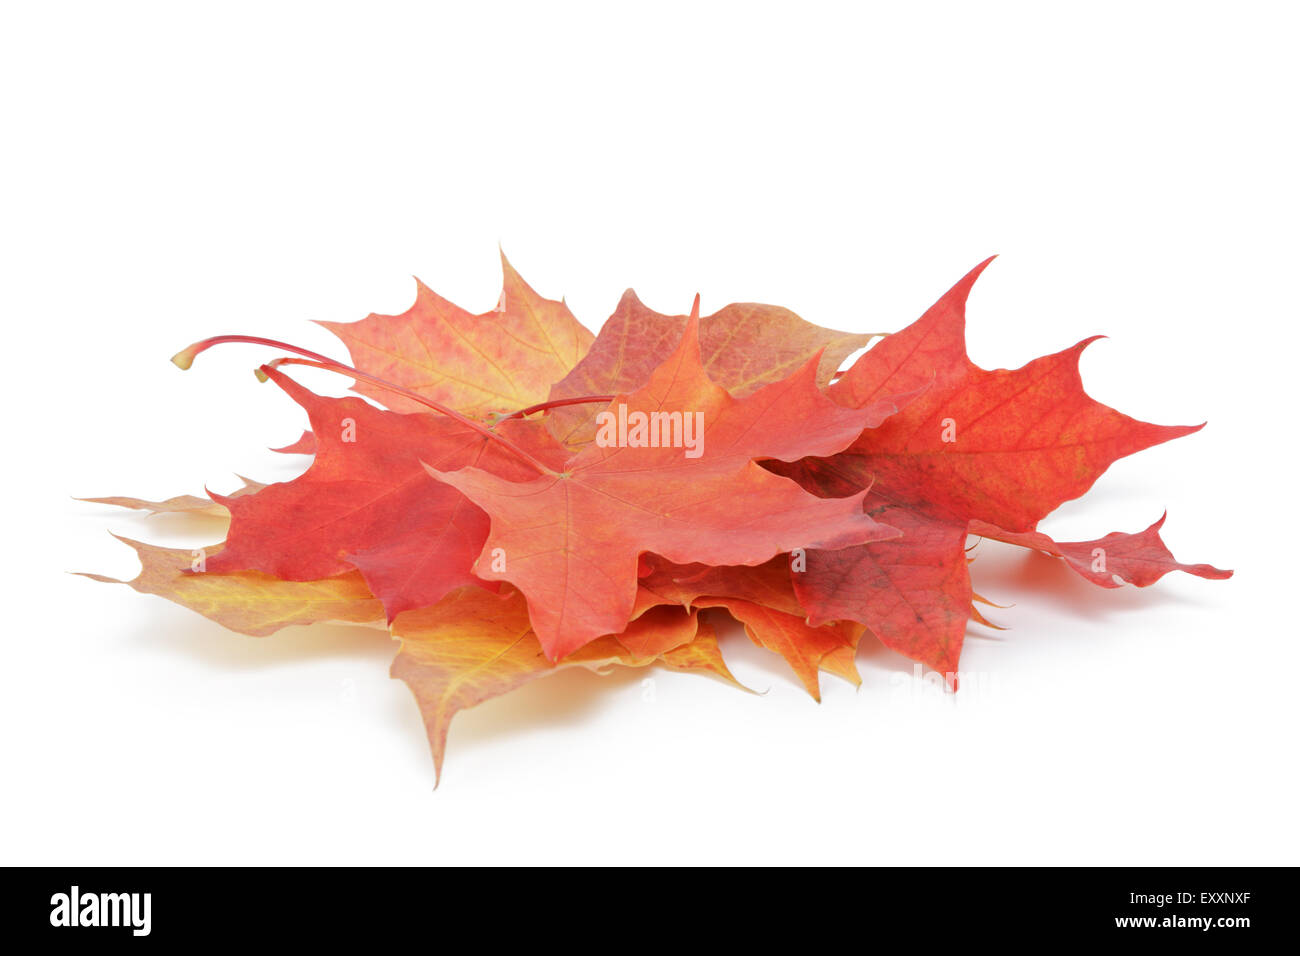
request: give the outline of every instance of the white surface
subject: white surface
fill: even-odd
[[[1299,863],[1296,825],[1295,390],[1297,219],[1296,12],[1285,5],[866,5],[521,9],[457,3],[452,11],[368,5],[7,5],[0,26],[5,374],[5,624],[0,855],[6,863],[702,862]],[[186,375],[166,362],[174,350],[209,333],[244,331],[347,354],[312,318],[345,321],[410,305],[413,275],[476,311],[496,301],[499,241],[528,280],[597,328],[627,285],[664,312],[750,299],[787,305],[819,324],[870,331],[901,328],[987,253],[1002,254],[972,295],[970,344],[977,363],[1011,367],[1100,331],[1082,366],[1090,394],[1132,415],[1163,423],[1211,422],[1204,432],[1117,463],[1084,501],[1068,504],[1043,527],[1066,538],[1142,528],[1168,507],[1167,539],[1178,558],[1238,569],[1229,583],[1173,575],[1147,591],[1102,592],[1046,560],[984,543],[973,576],[1009,632],[972,628],[961,669],[976,674],[954,698],[913,680],[908,662],[880,649],[862,653],[862,690],[826,677],[824,704],[813,705],[785,670],[734,635],[725,646],[740,678],[769,693],[750,697],[703,678],[658,672],[650,702],[641,677],[558,676],[462,715],[453,726],[444,783],[437,793],[415,703],[386,673],[393,647],[365,629],[296,629],[262,641],[240,637],[164,601],[64,574],[77,569],[132,577],[136,562],[105,530],[174,542],[176,525],[70,502],[69,495],[166,495],[291,474],[292,463],[263,450],[299,435],[299,411],[249,373],[269,353],[244,347],[208,354]]]

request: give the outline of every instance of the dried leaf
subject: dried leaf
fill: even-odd
[[[699,320],[700,360],[708,377],[736,397],[744,397],[791,374],[819,355],[816,378],[819,385],[827,385],[845,358],[871,342],[871,334],[851,334],[815,326],[783,307],[738,302]],[[648,309],[629,288],[584,358],[550,390],[551,401],[583,395],[623,393],[642,388],[652,373],[677,347],[689,321],[687,315],[667,316]],[[582,445],[594,438],[596,409],[580,406],[556,408],[550,415],[556,436],[568,444]]]
[[[222,574],[199,570],[221,551],[220,545],[190,550],[159,547],[114,535],[135,549],[143,567],[139,575],[129,582],[94,574],[81,575],[101,582],[126,584],[141,593],[158,595],[190,609],[234,631],[253,636],[266,636],[287,626],[329,622],[367,624],[384,622],[383,607],[370,593],[360,575],[355,572],[315,581],[299,582],[287,581],[254,571]]]
[[[264,635],[289,625],[328,621],[381,624],[402,642],[392,673],[407,682],[420,705],[439,774],[450,722],[457,712],[564,668],[664,667],[714,675],[740,687],[722,659],[713,619],[739,620],[752,642],[782,656],[816,699],[822,671],[861,684],[854,656],[863,634],[948,676],[954,688],[968,622],[989,626],[972,585],[968,533],[1052,554],[1101,587],[1151,584],[1171,570],[1220,579],[1232,572],[1177,562],[1158,534],[1164,519],[1141,532],[1061,544],[1035,529],[1042,516],[1087,490],[1115,459],[1198,429],[1144,424],[1094,401],[1083,391],[1077,359],[1090,340],[1012,371],[980,369],[965,354],[965,305],[982,263],[914,323],[870,349],[832,383],[838,365],[873,337],[818,328],[779,307],[739,304],[704,317],[659,315],[627,293],[595,341],[562,303],[540,298],[503,259],[504,284],[497,310],[474,317],[419,285],[416,305],[401,316],[374,315],[351,325],[326,324],[347,343],[356,368],[304,349],[251,336],[217,336],[177,353],[178,366],[222,341],[282,346],[297,362],[351,374],[367,400],[316,396],[270,364],[261,371],[306,410],[311,430],[279,452],[313,455],[308,471],[291,481],[202,498],[90,500],[163,513],[230,515],[228,541],[194,553],[133,542],[143,568],[130,587],[168,598],[245,634]]]
[[[417,299],[411,310],[396,316],[373,314],[356,323],[321,322],[347,345],[356,368],[454,408],[471,417],[482,418],[493,412],[511,412],[545,401],[552,384],[568,373],[583,358],[594,336],[575,319],[565,304],[540,297],[518,274],[502,254],[503,291],[495,309],[475,316],[437,295],[417,280]],[[420,405],[360,380],[355,390],[398,411],[422,411]]]
[[[547,655],[559,660],[598,636],[619,631],[629,619],[635,598],[639,555],[647,550],[677,563],[758,564],[783,551],[804,547],[838,548],[896,534],[863,514],[859,498],[821,500],[752,463],[755,458],[796,459],[805,455],[832,452],[881,419],[869,409],[858,414],[830,403],[815,385],[816,359],[787,378],[738,401],[708,380],[700,364],[695,322],[690,322],[677,350],[657,369],[643,388],[612,403],[632,414],[698,416],[699,456],[691,458],[684,447],[588,446],[565,464],[563,472],[524,482],[509,481],[479,468],[429,472],[464,493],[490,516],[492,528],[474,573],[484,579],[509,581],[526,595],[533,625]],[[502,570],[484,567],[493,552],[505,558]]]
[[[916,322],[867,351],[828,391],[834,399],[854,408],[917,388],[923,391],[899,413],[864,435],[850,451],[864,456],[878,493],[888,500],[957,521],[983,520],[1013,531],[1033,530],[1036,522],[1064,502],[1084,494],[1115,459],[1199,430],[1201,426],[1159,426],[1137,421],[1087,397],[1078,370],[1079,355],[1096,337],[1012,371],[980,369],[968,359],[965,346],[965,306],[970,289],[988,261],[963,278]]]
[[[1114,588],[1126,583],[1142,587],[1149,586],[1171,571],[1180,571],[1206,579],[1228,579],[1233,572],[1218,569],[1206,564],[1187,565],[1177,562],[1158,534],[1166,519],[1164,515],[1144,531],[1133,533],[1113,532],[1095,540],[1059,543],[1039,532],[1011,533],[985,522],[973,521],[970,526],[971,533],[1017,545],[1064,559],[1067,565],[1088,580],[1103,587]]]

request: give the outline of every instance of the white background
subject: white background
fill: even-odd
[[[0,29],[5,475],[1,842],[4,863],[719,862],[1211,864],[1296,862],[1295,389],[1297,221],[1296,14],[1284,4],[958,4],[545,6],[367,4],[6,4]],[[181,375],[166,359],[193,339],[240,330],[347,356],[311,319],[348,321],[410,305],[414,275],[475,312],[492,307],[499,287],[498,242],[528,280],[596,329],[628,285],[662,312],[743,300],[783,303],[820,325],[871,331],[901,328],[988,253],[1001,253],[970,299],[970,353],[984,367],[1012,367],[1101,331],[1082,366],[1092,396],[1157,423],[1211,423],[1203,432],[1123,461],[1042,527],[1064,539],[1142,528],[1168,507],[1167,540],[1178,557],[1237,569],[1228,583],[1173,575],[1149,590],[1100,591],[1048,559],[982,543],[972,573],[1008,632],[971,627],[957,696],[913,679],[909,663],[879,647],[863,649],[861,690],[827,676],[822,705],[809,701],[780,662],[732,634],[723,646],[753,697],[698,676],[657,673],[651,702],[641,676],[558,675],[459,716],[438,792],[417,711],[404,686],[386,676],[394,648],[381,632],[329,626],[246,639],[161,600],[65,574],[76,569],[133,577],[135,557],[106,532],[201,544],[179,524],[72,502],[69,496],[229,491],[236,473],[283,479],[303,464],[265,451],[299,435],[301,412],[249,372],[270,353],[234,346]],[[306,376],[336,394],[344,381]]]

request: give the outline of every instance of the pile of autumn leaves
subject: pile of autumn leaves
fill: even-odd
[[[946,675],[955,674],[968,621],[983,622],[968,572],[967,535],[990,537],[1055,555],[1098,586],[1148,585],[1175,568],[1210,579],[1230,573],[1176,563],[1153,525],[1141,532],[1061,544],[1034,529],[1057,505],[1083,494],[1115,459],[1198,429],[1142,424],[1086,397],[1077,368],[1085,342],[1012,371],[979,369],[965,355],[964,308],[972,284],[987,263],[973,270],[912,325],[879,341],[842,373],[840,363],[872,339],[813,326],[781,307],[737,303],[705,317],[658,315],[628,291],[595,340],[562,303],[541,298],[504,260],[504,290],[495,310],[479,316],[466,312],[422,286],[409,312],[326,326],[346,343],[359,376],[354,389],[374,402],[314,395],[273,362],[261,371],[307,412],[311,430],[286,450],[314,456],[302,477],[207,499],[94,499],[148,510],[230,512],[228,539],[199,553],[132,542],[143,567],[132,588],[169,598],[243,634],[266,635],[286,626],[328,621],[385,624],[401,645],[391,672],[410,686],[422,711],[439,773],[450,719],[459,711],[562,668],[661,665],[731,678],[714,633],[719,618],[733,617],[755,643],[782,656],[815,698],[822,670],[856,682],[855,649],[867,632],[889,647]],[[627,411],[703,413],[702,455],[688,457],[681,447],[619,447],[596,441],[598,414],[623,404]]]

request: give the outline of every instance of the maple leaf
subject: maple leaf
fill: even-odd
[[[1149,586],[1171,571],[1180,571],[1207,579],[1228,579],[1233,572],[1218,569],[1206,564],[1187,565],[1177,562],[1158,534],[1166,519],[1163,515],[1160,519],[1141,532],[1133,533],[1112,532],[1096,540],[1058,543],[1042,532],[1011,533],[986,522],[972,521],[969,530],[973,534],[1002,541],[1062,558],[1069,567],[1088,580],[1102,587],[1113,588],[1128,584],[1143,587]]]
[[[404,414],[377,408],[358,398],[330,398],[317,395],[273,368],[264,373],[308,412],[317,451],[309,470],[293,481],[266,486],[254,494],[215,499],[231,511],[232,521],[225,549],[208,562],[212,571],[259,570],[292,581],[309,581],[358,569],[392,618],[403,610],[431,605],[458,587],[480,583],[469,569],[487,537],[488,517],[458,491],[427,476],[422,461],[454,468],[473,464],[515,481],[537,473],[516,455],[464,423],[438,415],[419,413]],[[528,446],[531,453],[560,462],[566,455],[538,422],[516,420],[500,423],[499,434]]]
[[[158,595],[190,609],[236,632],[262,637],[288,626],[328,622],[365,624],[384,623],[383,606],[372,596],[360,574],[354,571],[320,580],[302,582],[286,581],[260,572],[216,573],[204,569],[204,564],[222,552],[219,544],[200,549],[174,549],[155,546],[114,535],[135,550],[141,562],[142,570],[131,582],[79,571],[82,576],[101,582],[125,584],[141,593]]]
[[[830,669],[852,682],[861,683],[853,664],[853,654],[864,628],[850,621],[841,621],[818,627],[810,626],[802,615],[789,614],[758,603],[723,597],[700,597],[693,602],[696,607],[723,607],[744,626],[745,633],[757,645],[780,655],[791,667],[809,694],[817,701],[822,700],[818,671],[829,663],[825,659],[831,655]],[[846,659],[842,651],[849,651]]]
[[[830,551],[810,550],[806,555],[805,570],[793,576],[794,591],[812,626],[838,620],[857,621],[869,628],[885,645],[946,675],[956,673],[973,597],[965,551],[967,522],[938,518],[882,498],[873,487],[863,506],[873,518],[900,530],[900,537],[872,544]],[[795,479],[812,492],[838,498],[871,486],[870,458],[844,453],[826,460],[766,464],[770,469]]]
[[[966,527],[932,519],[905,508],[867,497],[867,510],[874,518],[899,529],[902,535],[875,547],[863,546],[836,551],[809,551],[806,571],[795,577],[795,589],[813,625],[836,620],[852,620],[864,624],[887,646],[944,674],[956,673],[973,596],[965,553]]]
[[[445,300],[417,280],[417,300],[410,310],[397,316],[373,314],[355,323],[320,322],[346,344],[357,369],[479,419],[497,411],[513,411],[546,401],[551,384],[563,377],[583,357],[594,338],[573,316],[565,304],[542,298],[522,279],[502,254],[503,290],[496,309],[476,316]],[[418,403],[359,379],[354,389],[398,411],[423,411]]]
[[[449,727],[455,713],[567,667],[581,667],[598,672],[614,665],[641,667],[657,661],[677,670],[709,672],[735,683],[722,661],[711,626],[702,628],[695,612],[669,607],[652,608],[630,623],[622,635],[602,637],[555,663],[546,657],[532,629],[526,604],[517,591],[511,591],[503,600],[471,588],[455,592],[433,607],[405,612],[392,623],[392,632],[402,643],[390,673],[407,684],[420,707],[435,764],[435,771],[440,779]],[[638,654],[629,648],[664,647],[655,654]]]
[[[806,573],[796,577],[795,589],[813,624],[844,619],[862,622],[888,646],[947,675],[956,673],[974,596],[964,551],[967,532],[978,525],[994,537],[1024,534],[1061,503],[1083,494],[1116,458],[1200,429],[1151,425],[1128,418],[1084,394],[1077,357],[1092,339],[1013,371],[985,371],[971,363],[965,352],[965,306],[972,284],[991,260],[987,260],[962,279],[916,322],[871,348],[827,390],[831,397],[852,407],[873,401],[885,393],[916,389],[913,399],[843,453],[824,460],[766,466],[815,493],[841,497],[869,488],[868,513],[903,532],[894,540],[831,551],[809,551]],[[1123,537],[1112,542],[1120,551],[1143,550]],[[1028,546],[1049,550],[1056,545],[1044,536]],[[1154,555],[1156,548],[1147,543],[1143,554]]]
[[[944,518],[984,520],[1012,531],[1027,531],[1060,504],[1083,494],[1115,459],[1198,430],[1201,426],[1160,426],[1137,421],[1087,397],[1077,368],[1080,354],[1095,338],[1086,339],[1069,349],[1034,361],[1017,370],[983,371],[968,359],[965,346],[965,307],[972,285],[991,259],[976,267],[912,325],[887,337],[863,355],[827,392],[834,399],[856,408],[887,395],[922,390],[900,413],[865,435],[850,451],[864,455],[880,495]]]
[[[675,670],[701,673],[716,676],[739,689],[749,691],[731,673],[722,657],[713,623],[702,614],[697,617],[697,633],[692,640],[664,652],[661,658],[663,664]],[[619,637],[620,643],[627,639],[626,633]]]
[[[856,685],[861,683],[853,658],[863,629],[850,621],[810,622],[794,591],[790,555],[781,555],[757,567],[735,566],[713,567],[698,564],[683,566],[660,560],[653,561],[649,572],[639,582],[642,593],[653,594],[655,598],[698,608],[723,607],[735,621],[740,622],[752,642],[783,657],[812,697],[820,701],[819,670],[830,672]]]
[[[565,463],[563,472],[515,483],[477,468],[429,472],[461,491],[491,516],[491,530],[483,554],[496,551],[506,559],[505,570],[476,568],[479,577],[510,582],[525,594],[534,628],[546,653],[555,660],[625,625],[634,606],[639,554],[651,551],[677,563],[758,564],[778,553],[801,547],[838,548],[896,534],[863,514],[859,498],[819,499],[753,463],[758,458],[789,460],[836,451],[885,417],[875,406],[856,411],[832,404],[816,386],[817,355],[789,377],[738,400],[709,380],[700,362],[697,317],[693,314],[676,349],[640,389],[611,403],[632,413],[700,416],[701,455],[689,458],[681,447],[588,446]]]
[[[981,370],[965,355],[965,305],[979,265],[912,325],[877,344],[832,383],[839,362],[873,338],[818,328],[774,306],[735,304],[707,317],[659,315],[627,293],[595,341],[561,303],[540,298],[503,259],[503,293],[497,311],[473,317],[421,286],[409,312],[330,327],[347,343],[357,367],[289,344],[240,334],[196,342],[172,358],[183,369],[213,345],[238,341],[291,352],[259,369],[305,409],[312,429],[279,451],[313,456],[304,475],[265,487],[253,481],[229,496],[89,499],[158,513],[230,515],[227,542],[194,552],[134,543],[143,570],[128,586],[175,601],[243,633],[263,635],[289,625],[332,620],[389,627],[401,644],[392,673],[407,682],[420,705],[439,774],[450,721],[458,711],[564,668],[665,667],[709,673],[736,684],[721,655],[713,623],[725,616],[741,623],[750,640],[781,655],[816,699],[823,671],[860,685],[854,657],[864,633],[955,680],[967,623],[986,624],[969,574],[968,534],[988,537],[1053,555],[1101,587],[1147,586],[1172,570],[1219,579],[1232,572],[1177,562],[1159,535],[1164,518],[1142,532],[1060,544],[1035,527],[1056,506],[1085,492],[1115,459],[1197,429],[1144,424],[1094,401],[1083,391],[1077,359],[1090,340],[1015,370]],[[288,363],[348,373],[361,393],[388,406],[314,395],[278,370]]]
[[[874,334],[852,334],[819,327],[781,307],[737,302],[699,320],[700,359],[709,378],[736,397],[745,397],[765,385],[779,381],[818,355],[817,383],[827,385],[843,360],[872,341]],[[578,364],[549,390],[552,402],[577,396],[631,391],[643,386],[657,366],[675,350],[685,330],[688,315],[666,316],[645,307],[630,288],[601,329],[590,349]],[[561,407],[550,411],[551,428],[566,444],[583,444],[594,438],[596,409],[588,407]]]
[[[209,497],[201,497],[190,495],[180,495],[157,501],[121,496],[86,498],[77,499],[85,502],[103,504],[135,510],[143,510],[153,514],[177,514],[200,515],[215,517],[229,517],[228,509],[222,502]],[[265,484],[238,475],[243,483],[242,487],[224,497],[229,499],[251,494],[264,488]]]

